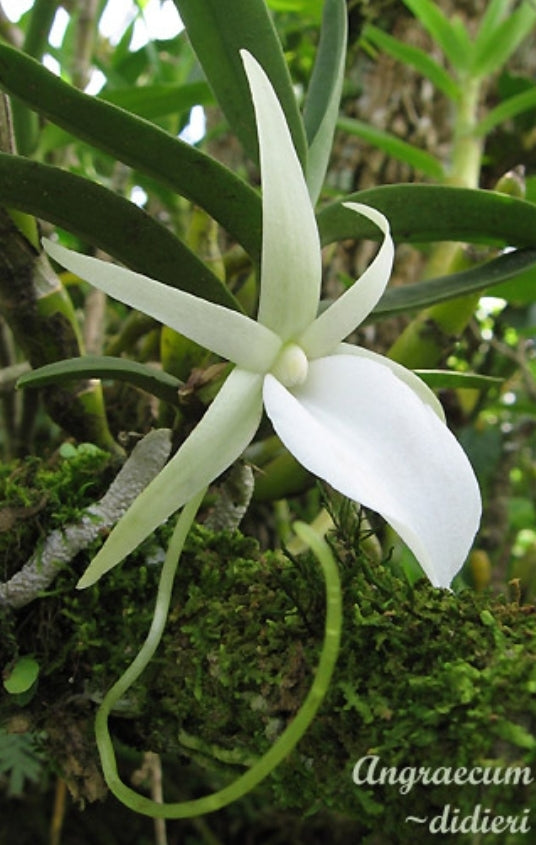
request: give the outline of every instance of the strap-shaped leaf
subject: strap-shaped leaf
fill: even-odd
[[[35,0],[28,22],[22,46],[22,50],[27,54],[39,60],[46,51],[48,44],[48,36],[54,20],[58,4],[52,0]],[[39,135],[39,126],[37,116],[27,109],[23,102],[12,99],[12,118],[18,152],[25,155],[33,153],[38,145]]]
[[[99,99],[83,94],[57,77],[37,62],[5,44],[0,44],[0,85],[9,93],[18,97],[33,109],[76,136],[151,177],[201,206],[238,240],[255,261],[260,255],[261,209],[260,197],[249,185],[209,156],[174,137],[151,123]]]
[[[472,74],[476,76],[485,76],[501,68],[513,53],[524,38],[531,32],[536,22],[536,9],[530,0],[522,0],[521,4],[510,15],[506,15],[507,9],[501,8],[506,4],[496,3],[490,5],[498,7],[492,10],[494,14],[484,21],[475,41],[470,68]]]
[[[84,356],[59,361],[33,370],[23,375],[16,384],[20,388],[37,388],[55,384],[61,384],[83,378],[113,379],[129,383],[173,405],[178,405],[178,391],[182,383],[172,375],[135,361],[111,356]]]
[[[495,126],[525,111],[536,108],[536,85],[530,89],[510,97],[491,110],[478,124],[475,128],[475,135],[483,137],[489,133]]]
[[[307,162],[307,181],[312,202],[315,204],[320,194],[329,161],[338,114],[343,83],[347,43],[347,13],[345,0],[326,0],[324,8],[321,35],[313,71],[309,85],[304,110],[304,123],[309,146]]]
[[[137,206],[104,187],[64,170],[16,156],[0,153],[0,203],[47,220],[70,231],[103,250],[132,269],[150,276],[160,281],[236,310],[241,310],[233,295],[197,256],[166,228]]]
[[[437,4],[431,0],[402,0],[405,4],[428,31],[434,40],[442,50],[453,66],[458,71],[463,70],[467,65],[470,59],[470,43],[467,33],[456,22],[456,18],[451,22],[442,11]]]
[[[397,313],[425,308],[436,304],[489,289],[518,275],[536,264],[536,249],[527,249],[505,253],[496,259],[474,268],[442,277],[438,277],[418,283],[391,288],[384,293],[371,316],[371,320],[390,316]]]
[[[338,129],[361,138],[367,142],[379,148],[390,156],[408,164],[413,168],[438,181],[443,180],[444,172],[440,162],[431,154],[385,131],[357,119],[342,117],[337,120]]]
[[[178,114],[190,110],[193,106],[213,104],[214,98],[205,80],[183,84],[165,83],[112,89],[101,94],[100,98],[141,117],[150,120],[171,114]]]
[[[389,220],[394,239],[398,242],[415,243],[448,240],[501,246],[536,247],[536,205],[526,201],[491,191],[443,186],[412,184],[398,184],[365,190],[325,207],[317,216],[323,245],[347,238],[362,238],[379,239],[379,232],[367,219],[356,215],[343,206],[343,202],[358,202],[370,205],[382,212]]]
[[[281,45],[264,0],[232,0],[225,2],[217,0],[173,0],[185,25],[191,42],[209,82],[233,132],[237,135],[249,156],[257,160],[257,136],[252,102],[239,51],[245,48],[257,59],[269,77],[285,113],[297,153],[304,167],[306,162],[306,150],[305,133]]]
[[[480,22],[478,32],[474,42],[475,51],[477,55],[481,48],[481,44],[492,38],[497,28],[512,5],[512,0],[489,0],[486,8]]]
[[[416,370],[414,371],[430,388],[441,389],[467,389],[486,390],[492,387],[500,385],[503,380],[495,377],[472,373],[438,370]]]
[[[362,34],[364,38],[399,61],[412,66],[421,74],[427,78],[441,91],[452,100],[457,100],[459,93],[459,88],[448,72],[427,53],[419,48],[406,44],[391,36],[372,24],[367,24],[364,29]]]

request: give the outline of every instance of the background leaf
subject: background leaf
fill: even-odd
[[[238,304],[230,292],[202,261],[165,227],[137,206],[104,187],[64,170],[19,157],[0,153],[0,202],[47,220],[70,231],[103,250],[134,270],[231,308],[240,310]]]
[[[370,42],[399,61],[406,65],[412,66],[421,74],[432,82],[434,86],[440,90],[451,99],[456,100],[459,94],[459,88],[452,78],[430,55],[419,48],[404,43],[393,37],[372,24],[366,24],[362,34],[364,39]]]
[[[54,384],[62,384],[78,378],[91,378],[112,379],[129,383],[173,405],[178,405],[178,392],[182,382],[170,374],[136,361],[110,356],[86,356],[68,359],[44,366],[26,373],[18,380],[18,388],[36,388]]]
[[[359,137],[378,148],[382,150],[390,156],[406,163],[416,170],[437,181],[443,180],[444,172],[440,162],[432,155],[387,132],[362,121],[351,118],[340,117],[336,123],[340,130]]]
[[[344,0],[326,0],[320,39],[315,62],[307,93],[304,111],[304,124],[309,145],[307,161],[307,181],[312,202],[315,204],[320,193],[331,154],[333,139],[338,115],[344,75],[347,41],[347,12]]]
[[[434,40],[441,48],[453,67],[458,71],[464,69],[470,58],[470,47],[467,34],[460,27],[455,25],[455,20],[451,22],[445,15],[437,4],[428,0],[402,0],[428,31]]]
[[[385,317],[404,311],[421,309],[435,304],[489,289],[516,277],[536,264],[536,249],[527,249],[507,253],[494,260],[468,270],[412,284],[388,288],[373,311],[373,317]],[[533,279],[527,275],[524,280],[526,285]]]
[[[442,186],[411,184],[400,184],[368,189],[348,196],[344,201],[353,201],[368,204],[382,211],[390,222],[393,236],[397,242],[419,243],[448,240],[503,246],[536,247],[536,206],[526,201],[490,191]],[[380,237],[379,230],[364,218],[343,207],[342,202],[336,202],[323,208],[317,216],[323,244],[347,238],[370,238],[377,241]]]
[[[256,261],[260,253],[261,208],[259,195],[250,186],[217,161],[148,122],[108,103],[81,93],[20,52],[4,44],[0,44],[0,86],[61,127],[200,205],[240,242]]]
[[[141,117],[150,120],[166,115],[181,113],[189,110],[196,105],[208,105],[214,103],[214,98],[206,82],[199,81],[187,84],[162,84],[146,85],[139,87],[116,88],[102,93],[102,99]]]
[[[479,123],[474,132],[479,136],[483,137],[499,124],[526,111],[536,108],[536,86],[530,89],[510,97],[491,110]]]
[[[430,387],[434,389],[469,389],[484,390],[501,384],[502,379],[494,377],[486,376],[475,373],[458,372],[439,370],[415,370],[415,373]]]
[[[490,22],[489,18],[483,29],[479,31],[472,52],[471,71],[473,75],[483,76],[491,74],[500,68],[509,58],[524,38],[528,36],[536,21],[536,10],[533,4],[527,0],[522,0],[521,5],[510,14],[501,19],[498,8],[493,9],[494,14]],[[498,7],[505,4],[494,4]]]
[[[252,100],[239,52],[244,47],[257,59],[269,77],[285,113],[297,153],[304,167],[306,160],[306,149],[305,132],[280,42],[265,4],[263,0],[235,0],[231,3],[224,3],[219,0],[173,0],[187,29],[189,37],[209,82],[233,132],[237,135],[247,153],[254,161],[258,160],[257,137]]]

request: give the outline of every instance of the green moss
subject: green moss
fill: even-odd
[[[77,447],[67,443],[47,461],[33,457],[0,465],[0,580],[6,580],[19,570],[34,551],[41,537],[55,529],[76,521],[83,509],[101,496],[110,482],[118,466],[107,453],[90,444],[81,444]]]
[[[356,841],[366,842],[373,831],[383,830],[383,842],[411,842],[416,828],[405,821],[407,815],[432,817],[449,804],[466,816],[479,802],[497,814],[519,814],[535,802],[529,786],[511,785],[485,787],[418,784],[405,796],[396,784],[353,784],[352,767],[365,755],[377,755],[385,767],[533,766],[536,749],[536,616],[534,608],[467,591],[458,595],[433,589],[424,580],[411,587],[386,564],[373,563],[360,553],[361,526],[354,510],[339,510],[337,529],[332,541],[343,579],[345,616],[341,653],[331,689],[316,720],[295,751],[258,791],[263,801],[301,815],[327,809],[354,819]],[[112,732],[125,747],[158,750],[171,761],[191,760],[180,772],[182,798],[192,789],[206,791],[228,782],[268,748],[297,711],[310,686],[322,641],[324,612],[323,587],[316,560],[306,553],[294,560],[280,552],[262,551],[256,541],[237,532],[214,533],[199,525],[192,530],[177,573],[171,612],[161,649],[112,720]],[[22,612],[7,648],[36,656],[42,666],[37,695],[23,708],[31,728],[49,733],[49,756],[65,771],[65,757],[95,757],[91,725],[97,702],[134,656],[150,625],[161,556],[169,529],[165,528],[89,591],[75,592],[74,582],[92,553],[90,549],[59,576],[50,595]],[[63,726],[71,726],[84,753],[59,742],[55,726],[60,712]],[[13,717],[15,704],[3,701],[2,719]]]

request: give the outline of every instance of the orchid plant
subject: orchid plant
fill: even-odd
[[[240,51],[255,110],[262,181],[262,240],[260,298],[257,320],[110,263],[75,253],[49,240],[43,242],[49,255],[70,271],[114,297],[164,323],[235,365],[203,418],[172,459],[131,505],[79,581],[78,587],[88,587],[118,563],[171,514],[183,506],[163,566],[152,626],[137,657],[106,695],[96,716],[96,736],[106,782],[117,797],[134,810],[149,815],[180,819],[215,810],[247,793],[287,755],[306,730],[327,690],[338,653],[342,617],[339,579],[329,548],[308,525],[296,525],[297,535],[313,550],[323,570],[327,598],[324,644],[312,688],[293,721],[261,759],[226,788],[197,800],[162,805],[137,794],[120,780],[108,726],[109,713],[151,660],[165,627],[175,569],[187,534],[208,485],[239,458],[254,437],[265,409],[278,437],[302,465],[348,497],[382,514],[411,548],[433,585],[446,588],[462,565],[477,530],[481,508],[478,485],[468,459],[447,427],[438,399],[417,375],[386,358],[343,341],[376,305],[389,280],[394,252],[388,221],[380,211],[360,203],[347,202],[347,209],[370,220],[381,231],[382,243],[368,270],[337,300],[319,314],[322,266],[321,249],[312,200],[281,105],[264,70],[247,50]]]
[[[255,109],[261,167],[263,223],[260,298],[257,321],[144,276],[100,260],[75,253],[49,240],[44,245],[50,256],[72,272],[108,294],[148,314],[236,365],[208,410],[170,462],[135,501],[86,570],[78,586],[88,587],[124,558],[160,524],[213,481],[239,457],[255,435],[264,407],[279,438],[303,466],[351,499],[382,514],[411,549],[434,586],[447,587],[464,562],[478,526],[481,507],[477,482],[467,457],[446,425],[439,401],[419,377],[389,359],[343,341],[371,311],[389,282],[394,250],[387,220],[380,212],[363,204],[347,203],[348,209],[371,220],[381,231],[384,238],[375,259],[363,275],[328,308],[318,315],[321,284],[321,251],[313,207],[281,106],[266,74],[250,53],[241,51]]]
[[[98,692],[95,732],[104,777],[112,793],[131,809],[150,816],[180,819],[216,811],[258,785],[295,747],[338,679],[332,677],[339,651],[343,619],[341,587],[333,546],[317,533],[324,511],[310,525],[294,523],[289,556],[308,546],[320,567],[325,584],[324,636],[308,694],[265,753],[265,739],[232,761],[247,768],[215,793],[171,804],[148,799],[121,782],[108,720],[131,696],[127,693],[154,657],[167,623],[175,575],[187,537],[209,486],[239,458],[254,461],[273,447],[266,417],[286,450],[282,461],[296,462],[347,498],[381,515],[411,550],[433,587],[448,589],[466,559],[482,513],[480,494],[469,460],[447,425],[440,402],[428,386],[487,390],[500,368],[477,365],[478,372],[422,372],[435,362],[420,328],[444,308],[465,324],[481,291],[534,265],[535,204],[476,187],[485,134],[493,127],[534,107],[536,96],[532,88],[512,94],[486,114],[479,90],[532,29],[536,13],[532,1],[490,0],[473,44],[458,17],[448,18],[429,0],[404,0],[445,55],[448,70],[369,23],[363,30],[362,44],[412,66],[451,101],[453,130],[452,169],[426,151],[339,114],[346,64],[348,4],[341,0],[289,5],[323,8],[314,64],[294,56],[292,78],[306,80],[303,109],[298,101],[270,10],[283,5],[271,0],[232,0],[233,13],[217,0],[173,0],[186,29],[181,38],[164,42],[161,66],[152,71],[153,51],[130,73],[132,50],[125,33],[100,96],[89,96],[69,83],[68,59],[59,77],[10,44],[0,44],[0,86],[13,97],[19,154],[0,152],[0,196],[5,207],[18,213],[9,238],[27,238],[33,248],[27,258],[32,284],[41,296],[37,217],[58,226],[124,264],[120,266],[70,251],[52,239],[43,242],[49,256],[80,278],[135,309],[172,329],[161,342],[161,371],[129,358],[93,355],[57,360],[79,348],[78,339],[43,353],[40,344],[18,386],[37,387],[83,378],[113,377],[141,386],[165,403],[161,418],[179,404],[177,389],[192,367],[181,335],[229,363],[215,368],[227,377],[205,414],[165,467],[168,451],[142,492],[125,497],[113,482],[120,509],[106,524],[116,526],[77,584],[80,589],[96,583],[178,510],[162,566],[150,630],[136,657],[108,691]],[[335,127],[364,137],[436,180],[466,185],[381,185],[344,196],[323,189]],[[175,136],[192,104],[216,102],[245,152],[260,168],[261,192],[205,152]],[[322,246],[346,239],[372,238],[380,244],[366,272],[332,303],[322,303]],[[347,340],[362,322],[400,312],[414,312],[405,349],[403,334],[385,357]],[[387,289],[394,258],[394,240],[434,245],[426,281]],[[234,247],[223,257],[228,285],[199,256],[199,233],[188,227],[191,203],[203,218],[202,235],[212,236],[218,224],[229,234]],[[159,186],[166,215],[150,215],[120,194],[148,178]],[[487,245],[491,261],[445,277],[460,242]],[[258,270],[258,311],[254,319],[248,283],[245,312],[231,291],[247,260]],[[114,450],[103,407],[94,404],[81,415],[89,420],[89,439]],[[35,0],[28,44],[40,33],[39,59],[47,46],[50,4]],[[67,142],[68,132],[82,176],[65,167],[62,152],[49,159],[48,149]],[[78,330],[69,300],[52,271],[46,295],[64,301],[63,312]],[[110,158],[129,167],[129,180],[118,192],[109,180]],[[274,466],[259,458],[271,499],[288,496],[289,487],[274,491]],[[16,664],[35,681],[38,662],[24,654]],[[438,358],[446,361],[444,334],[433,332]],[[87,144],[107,155],[86,167]],[[165,340],[172,335],[179,347],[177,371]],[[27,317],[16,314],[15,327],[25,341]],[[9,580],[8,591],[27,578],[26,566]],[[39,320],[59,309],[39,300]],[[72,42],[77,16],[73,13],[65,44]],[[167,225],[180,212],[179,234]],[[344,637],[353,658],[352,631]],[[104,521],[90,526],[102,535]],[[110,352],[127,349],[114,341]],[[45,127],[36,149],[38,125]]]

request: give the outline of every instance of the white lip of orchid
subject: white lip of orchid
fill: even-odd
[[[111,264],[72,252],[45,240],[46,251],[67,269],[119,300],[151,316],[237,365],[198,424],[157,478],[138,497],[89,566],[78,585],[88,587],[132,551],[162,522],[208,485],[241,455],[256,433],[264,407],[284,445],[309,470],[352,499],[383,514],[415,554],[433,585],[447,587],[464,561],[479,523],[480,499],[477,482],[465,454],[445,425],[439,400],[411,371],[373,352],[341,343],[373,309],[386,287],[390,274],[394,250],[387,220],[379,211],[357,203],[346,203],[347,209],[366,217],[378,226],[383,236],[378,253],[366,272],[324,312],[317,316],[320,295],[321,253],[317,226],[305,181],[279,102],[264,71],[249,53],[241,51],[256,113],[262,180],[263,240],[258,321]]]

